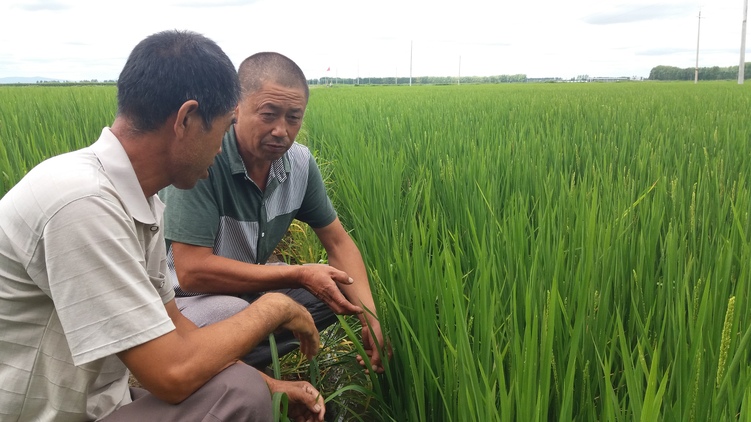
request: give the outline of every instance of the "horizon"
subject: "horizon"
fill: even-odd
[[[75,80],[56,79],[38,75],[36,76],[12,76],[0,77],[0,84],[22,84],[49,83],[116,83],[118,78],[101,80],[94,78],[87,78]],[[516,74],[478,75],[461,75],[462,79],[490,77],[503,77],[523,75],[528,79],[548,79],[575,80],[584,77],[591,79],[620,78],[640,79],[649,80],[649,73],[645,76],[635,75],[616,74],[606,75],[583,75],[567,76],[553,75],[532,77],[524,73]],[[306,76],[309,82],[323,80],[327,78],[344,81],[360,79],[393,79],[395,76],[383,76],[367,75],[369,76],[349,77],[343,77],[323,76],[316,78],[310,78]],[[412,75],[411,79],[424,78],[451,78],[456,79],[458,75]],[[725,66],[711,65],[699,67],[699,70],[717,67],[724,69],[738,68],[739,64]],[[694,69],[694,67],[682,67],[661,64],[653,66],[650,70],[661,66],[682,69]],[[411,75],[399,75],[399,79],[409,78]],[[746,66],[751,65],[751,62],[746,62]],[[12,79],[14,82],[6,82]],[[22,82],[15,82],[17,80],[22,80]]]

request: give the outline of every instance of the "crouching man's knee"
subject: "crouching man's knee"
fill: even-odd
[[[131,389],[133,401],[98,421],[103,422],[115,422],[150,421],[154,420],[167,421],[233,422],[238,421],[269,422],[273,417],[270,391],[265,381],[258,371],[247,365],[238,363],[229,367],[211,379],[182,402],[176,405],[169,404],[142,390]]]
[[[264,379],[257,370],[247,365],[239,363],[229,367],[216,376],[203,387],[214,390],[212,396],[216,397],[216,401],[209,413],[215,420],[224,421],[273,421],[273,415],[270,391]]]

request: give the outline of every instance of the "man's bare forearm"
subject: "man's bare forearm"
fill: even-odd
[[[182,290],[195,293],[232,294],[252,293],[285,288],[300,288],[300,266],[273,265],[275,266],[252,264],[232,259],[214,255],[210,248],[177,243],[173,243],[173,253],[179,282]]]
[[[181,401],[203,385],[211,378],[243,356],[271,333],[279,328],[288,326],[301,335],[301,343],[305,341],[310,351],[318,341],[318,333],[308,312],[298,304],[282,294],[267,294],[243,311],[227,319],[202,328],[191,328],[172,301],[167,306],[169,315],[175,323],[176,329],[163,336],[118,354],[123,361],[145,388],[161,399],[173,403]]]

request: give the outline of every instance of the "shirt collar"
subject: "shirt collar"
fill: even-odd
[[[164,204],[156,195],[146,198],[128,156],[117,137],[106,126],[102,131],[99,139],[90,147],[100,162],[106,174],[113,184],[120,197],[127,212],[136,220],[144,224],[157,224],[158,218],[164,210]]]

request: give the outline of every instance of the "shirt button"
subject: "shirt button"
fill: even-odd
[[[160,229],[159,228],[158,226],[151,226],[149,231],[156,232]]]
[[[262,232],[261,235],[262,239],[265,235],[265,232]]]

